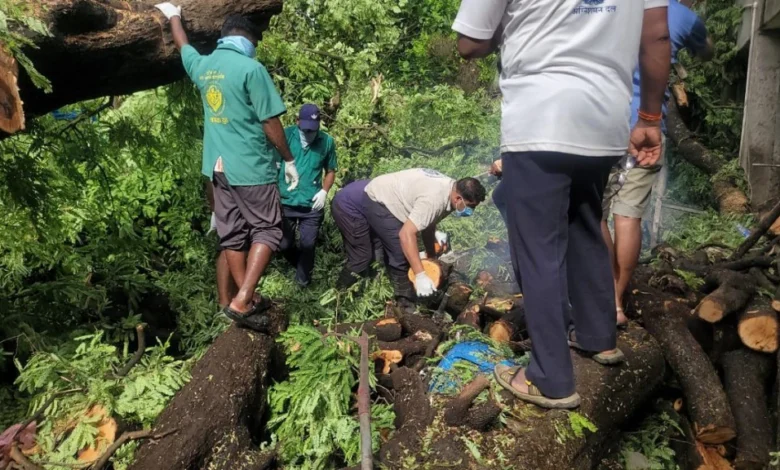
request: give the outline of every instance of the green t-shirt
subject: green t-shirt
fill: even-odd
[[[262,122],[287,112],[284,104],[264,66],[257,61],[244,55],[232,45],[222,43],[211,55],[201,56],[192,46],[186,45],[181,49],[182,62],[187,73],[199,89],[202,98],[204,111],[204,141],[202,173],[211,179],[218,158],[222,157],[224,172],[229,183],[234,186],[264,185],[274,183],[277,178],[277,151],[267,139],[262,127]]]
[[[300,178],[298,187],[291,192],[287,191],[287,185],[284,178],[284,168],[285,162],[281,162],[281,168],[278,181],[282,204],[286,206],[299,207],[312,207],[312,197],[322,188],[323,171],[336,171],[337,163],[334,139],[325,132],[320,130],[316,139],[306,148],[302,147],[298,126],[294,125],[285,129],[286,140],[294,159]]]

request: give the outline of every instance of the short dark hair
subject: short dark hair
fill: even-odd
[[[483,202],[486,197],[486,191],[483,185],[476,179],[472,177],[466,177],[468,178],[463,178],[457,181],[456,186],[456,190],[461,196],[465,200],[471,203],[478,204]]]
[[[240,15],[232,15],[227,17],[223,25],[221,32],[221,37],[224,37],[241,33],[247,35],[256,40],[259,39],[256,26],[251,21],[245,17]]]

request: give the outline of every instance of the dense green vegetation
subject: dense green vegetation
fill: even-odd
[[[217,313],[213,267],[215,235],[207,233],[209,218],[200,171],[202,109],[197,91],[188,81],[130,96],[95,114],[102,101],[76,104],[67,110],[82,113],[74,121],[45,116],[31,122],[27,133],[0,142],[0,207],[6,224],[0,229],[0,372],[0,429],[23,419],[52,397],[38,436],[48,462],[73,463],[76,451],[96,437],[96,420],[84,415],[96,403],[134,426],[149,426],[170,397],[186,382],[191,364],[229,323]],[[450,28],[459,0],[287,0],[258,48],[258,57],[270,71],[288,106],[287,125],[302,102],[315,102],[324,109],[326,126],[338,143],[338,184],[390,171],[417,166],[436,168],[453,177],[481,174],[498,155],[499,105],[495,88],[495,58],[471,64],[459,60]],[[272,425],[285,460],[299,468],[331,468],[339,459],[353,464],[357,459],[356,421],[348,415],[355,374],[355,349],[336,342],[317,340],[290,357],[291,380],[271,390]],[[302,292],[294,283],[290,269],[279,257],[260,285],[263,292],[283,301],[293,324],[361,320],[380,315],[392,289],[382,275],[343,293],[332,286],[343,259],[338,231],[326,216],[312,287]],[[706,143],[732,157],[737,134],[738,113],[718,106],[722,81],[739,78],[728,72],[735,17],[731,4],[709,2],[711,26],[726,25],[717,31],[721,62],[691,68],[691,90],[701,97],[696,109]],[[487,238],[505,234],[495,208],[485,203],[470,220],[447,220],[443,225],[452,232],[454,248],[483,247]],[[42,25],[30,23],[18,2],[0,0],[0,37],[33,76],[37,76],[18,54],[24,39],[4,26],[20,24],[43,31]],[[677,162],[675,197],[694,203],[705,201],[709,182],[685,164]],[[115,374],[134,352],[134,327],[143,321],[161,340],[125,378]],[[332,372],[329,396],[320,395],[324,387],[309,387],[326,366]],[[311,337],[312,330],[299,327],[280,338],[285,345]],[[130,463],[135,444],[128,444],[115,457],[116,469]],[[376,427],[393,422],[388,406],[374,408]],[[304,434],[318,437],[305,442],[284,437]]]

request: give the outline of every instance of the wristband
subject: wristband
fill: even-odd
[[[647,113],[639,109],[638,114],[639,119],[641,119],[648,122],[658,122],[662,120],[662,113],[655,114]]]

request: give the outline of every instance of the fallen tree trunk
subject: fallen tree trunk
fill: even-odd
[[[267,455],[259,453],[255,441],[262,437],[264,413],[267,405],[266,389],[272,378],[271,372],[276,345],[273,337],[238,328],[234,324],[212,344],[202,359],[195,365],[190,382],[178,393],[157,419],[153,429],[155,434],[166,435],[159,440],[142,444],[136,453],[136,459],[130,470],[187,470],[200,468],[242,470],[262,468],[259,463],[268,461]],[[273,307],[270,312],[274,335],[286,327],[286,315]]]
[[[43,0],[35,2],[34,13],[50,30],[52,37],[30,34],[30,38],[39,49],[26,48],[25,52],[40,73],[50,80],[53,92],[48,94],[34,86],[26,74],[20,74],[18,84],[26,116],[31,117],[43,114],[68,104],[104,96],[122,95],[171,83],[184,77],[184,71],[164,17],[153,6],[159,0],[140,0],[132,2],[109,0]],[[184,22],[191,44],[203,53],[214,50],[224,19],[231,14],[240,14],[252,20],[260,31],[266,28],[271,17],[281,11],[283,0],[181,0],[176,3],[182,7]],[[15,118],[18,111],[0,109],[0,114],[5,113],[4,119]]]
[[[681,117],[676,105],[672,104],[668,107],[667,116],[667,130],[669,138],[676,146],[679,154],[687,161],[710,176],[714,176],[725,166],[725,161],[698,142]],[[749,209],[749,200],[745,194],[733,181],[725,179],[716,179],[713,183],[713,194],[718,203],[719,213],[747,213]]]
[[[767,466],[772,448],[772,426],[770,421],[765,389],[766,381],[773,367],[773,358],[756,352],[740,349],[726,354],[723,359],[724,383],[737,426],[737,451],[734,464],[737,470],[761,470]]]
[[[633,302],[640,302],[644,304],[641,310],[646,328],[660,343],[667,361],[676,374],[683,389],[687,409],[693,423],[697,439],[706,444],[721,444],[727,442],[735,437],[735,423],[723,388],[714,367],[705,353],[689,331],[686,323],[687,309],[682,305],[670,300],[666,300],[658,293],[650,293],[651,299],[644,299],[642,294],[634,296]]]

